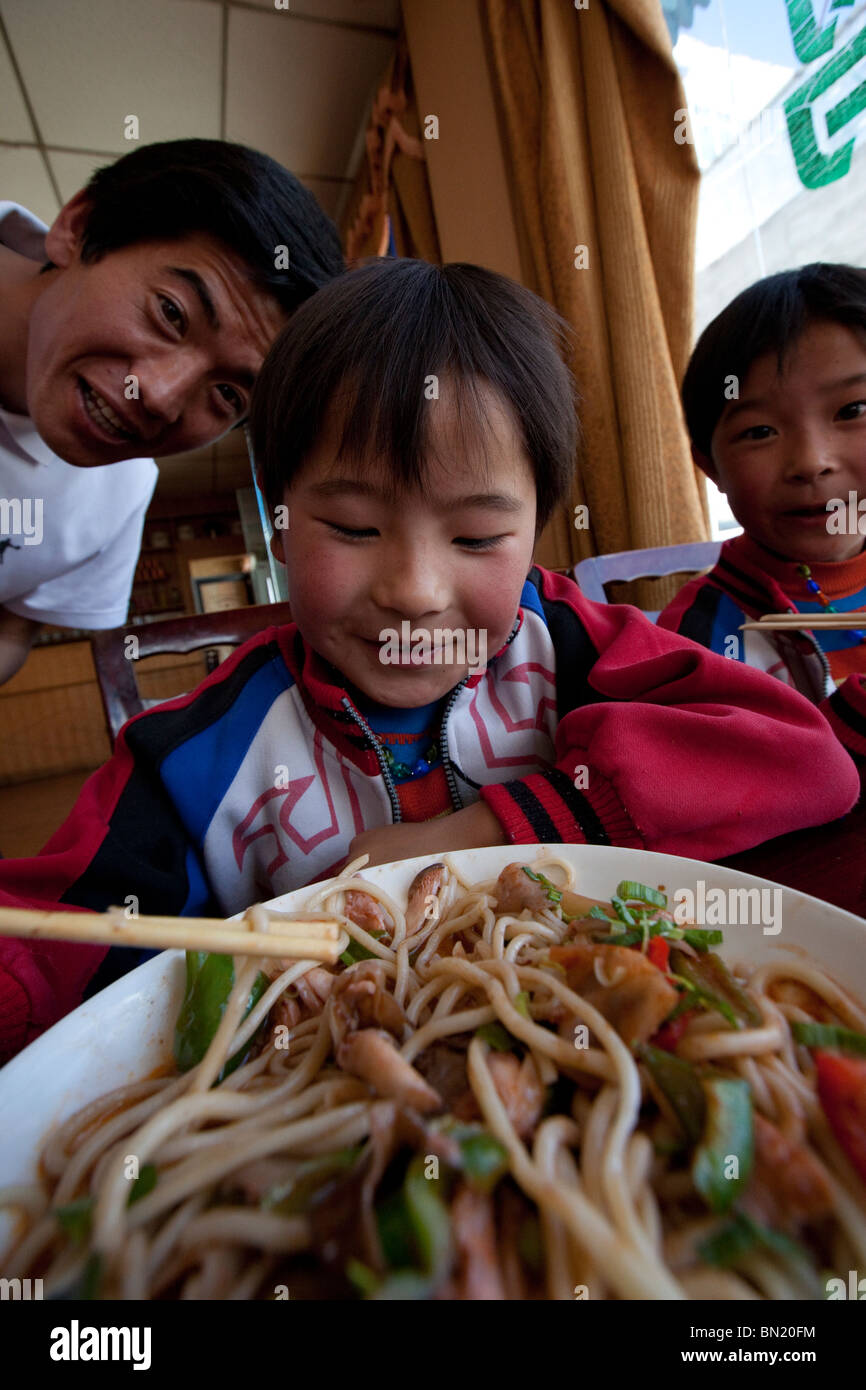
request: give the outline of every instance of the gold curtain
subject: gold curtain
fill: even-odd
[[[578,382],[583,445],[580,473],[570,505],[552,519],[535,550],[540,563],[562,569],[592,554],[666,545],[709,537],[705,496],[692,463],[677,392],[689,355],[692,325],[694,240],[699,174],[693,147],[674,140],[685,98],[658,0],[592,0],[581,10],[567,0],[441,0],[435,14],[413,0],[403,0],[409,38],[402,35],[374,102],[367,133],[367,153],[341,223],[348,259],[385,253],[390,222],[398,252],[441,263],[440,238],[465,258],[500,269],[501,245],[488,218],[454,208],[454,187],[445,190],[437,236],[437,179],[431,185],[425,155],[448,163],[452,183],[478,141],[507,168],[505,201],[520,279],[554,306],[574,329],[572,369]],[[477,70],[472,109],[442,76],[457,33],[466,46],[473,30],[463,6],[471,4],[480,19],[476,57],[461,69],[463,83]],[[439,112],[444,136],[432,144],[422,138],[410,63],[411,51],[426,109]],[[630,594],[647,607],[660,608],[677,584],[661,580],[657,586],[631,585]],[[577,505],[586,504],[588,528],[575,525]],[[494,121],[485,123],[477,114],[493,106]]]
[[[575,529],[571,513],[554,518],[536,551],[541,562],[557,567],[595,553],[665,545],[708,538],[705,495],[697,480],[680,414],[678,386],[688,360],[692,322],[694,241],[699,175],[693,146],[675,142],[675,113],[686,105],[659,0],[591,0],[585,10],[559,0],[479,0],[506,156],[525,283],[550,302],[575,329],[573,368],[580,389],[584,455],[575,502],[588,505],[589,530]]]
[[[398,255],[442,263],[425,160],[424,146],[416,107],[406,41],[401,35],[392,60],[375,97],[366,133],[366,153],[339,227],[347,260],[350,264],[367,257],[386,255],[390,228],[393,232]]]

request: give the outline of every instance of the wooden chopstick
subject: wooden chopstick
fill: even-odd
[[[862,628],[866,631],[866,610],[855,610],[844,613],[831,613],[827,612],[810,614],[786,613],[768,614],[755,621],[748,621],[741,625],[741,630],[783,630],[787,629],[800,630],[846,630]]]
[[[221,919],[148,916],[127,918],[123,908],[113,908],[103,914],[0,908],[0,936],[77,941],[99,944],[194,950],[227,954],[316,960],[332,964],[338,959],[342,929],[335,920],[290,920],[268,913],[273,930],[257,931],[243,923],[251,920],[249,911],[242,922],[227,922]]]

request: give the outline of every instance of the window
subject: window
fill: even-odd
[[[763,276],[818,260],[866,264],[866,0],[662,0],[688,102],[688,121],[681,120],[676,139],[693,142],[702,172],[696,251],[695,336],[741,290]]]

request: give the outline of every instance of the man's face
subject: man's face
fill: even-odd
[[[413,708],[438,700],[466,676],[472,661],[461,660],[461,640],[436,640],[436,630],[463,634],[463,651],[494,655],[508,638],[516,618],[521,590],[531,563],[535,532],[536,498],[533,473],[508,412],[488,388],[480,388],[488,411],[487,464],[479,447],[467,447],[455,425],[451,393],[443,384],[442,395],[428,407],[436,412],[425,462],[426,491],[398,492],[374,460],[354,465],[338,457],[337,412],[329,412],[330,427],[285,495],[289,525],[274,535],[274,553],[286,563],[292,614],[306,640],[364,694],[386,706]],[[383,633],[401,631],[408,621],[411,633],[429,636],[429,657],[426,662],[405,651],[396,662]]]
[[[113,463],[129,457],[174,455],[211,443],[246,415],[253,383],[267,350],[287,318],[277,302],[254,285],[245,266],[233,252],[210,237],[197,234],[171,241],[141,243],[110,253],[91,265],[82,264],[76,251],[53,250],[49,233],[48,254],[61,264],[32,307],[28,342],[26,390],[28,411],[40,435],[54,452],[71,464],[83,466]]]
[[[801,562],[839,562],[858,554],[863,549],[863,534],[836,534],[827,527],[835,515],[825,507],[829,499],[841,499],[847,506],[850,490],[866,498],[866,344],[860,335],[837,323],[817,322],[804,329],[779,376],[775,352],[756,359],[740,389],[740,399],[728,404],[712,436],[712,461],[699,460],[727,497],[735,517],[753,539],[780,556]]]

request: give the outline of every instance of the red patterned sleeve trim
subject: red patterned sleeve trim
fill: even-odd
[[[644,848],[644,840],[609,781],[593,769],[586,769],[587,788],[577,788],[573,779],[556,768],[549,768],[520,780],[481,788],[481,796],[498,818],[510,843],[544,842],[553,843],[587,843]]]

